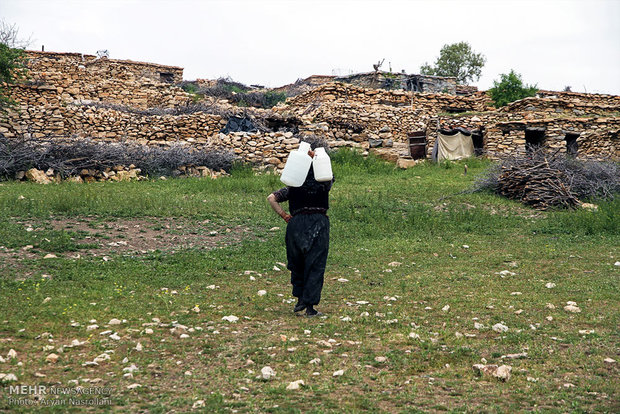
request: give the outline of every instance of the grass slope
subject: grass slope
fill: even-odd
[[[87,409],[162,412],[200,410],[211,412],[428,412],[510,412],[517,411],[582,412],[619,410],[618,364],[603,361],[619,358],[619,266],[620,202],[601,203],[598,212],[580,211],[537,212],[490,194],[460,194],[489,163],[468,159],[469,175],[463,175],[463,163],[421,164],[404,172],[377,160],[342,151],[333,156],[336,181],[331,194],[331,245],[321,309],[327,316],[319,320],[293,316],[288,272],[279,263],[285,261],[284,222],[270,210],[264,198],[280,186],[278,177],[236,170],[231,177],[215,180],[185,179],[128,183],[64,184],[44,186],[22,183],[0,184],[0,356],[14,348],[18,357],[0,364],[0,372],[16,374],[19,385],[110,387],[109,405]],[[156,230],[162,222],[192,221],[197,231],[208,224],[222,233],[235,226],[246,229],[241,240],[227,245],[139,253],[121,249],[104,257],[91,254],[97,243],[122,243],[122,234],[98,230],[89,240],[85,232],[51,229],[48,222],[64,217],[109,223],[119,220],[152,219]],[[471,367],[485,358],[489,363],[512,365],[512,377],[508,382],[476,377]],[[30,410],[10,402],[9,398],[33,398],[12,395],[4,388],[0,409]],[[84,410],[65,401],[60,406],[36,406],[52,412]],[[277,371],[273,380],[257,379],[264,365]],[[107,350],[111,358],[95,366],[82,366]],[[564,311],[567,300],[578,303],[580,314]],[[286,390],[289,382],[301,379],[306,383],[298,390]],[[131,379],[123,376],[131,363],[138,367]],[[500,334],[490,328],[500,322],[509,330]],[[506,359],[503,355],[526,352],[524,359]],[[57,363],[45,362],[51,352],[60,355]],[[236,323],[221,319],[229,314],[240,318]],[[112,317],[126,322],[108,327]],[[121,339],[100,334],[109,329]],[[84,344],[66,348],[76,339]]]

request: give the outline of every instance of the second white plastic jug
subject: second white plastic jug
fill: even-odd
[[[282,173],[280,180],[288,186],[295,187],[300,187],[304,183],[312,162],[312,158],[307,154],[311,147],[309,143],[305,142],[301,142],[298,149],[290,153]]]
[[[319,147],[315,149],[315,156],[312,162],[315,179],[320,182],[323,182],[332,180],[333,176],[330,158],[323,147]]]

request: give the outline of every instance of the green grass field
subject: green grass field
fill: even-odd
[[[285,223],[267,205],[266,195],[281,187],[278,177],[239,169],[221,180],[179,179],[124,183],[39,185],[8,182],[0,183],[0,356],[0,373],[16,375],[18,381],[3,384],[74,388],[78,386],[110,389],[98,397],[104,405],[72,406],[68,396],[45,395],[33,406],[18,405],[17,399],[35,401],[34,394],[17,395],[7,387],[1,388],[0,410],[171,412],[489,412],[620,412],[619,365],[620,345],[620,248],[620,201],[599,203],[598,211],[539,212],[491,194],[461,194],[490,163],[480,160],[435,165],[423,163],[406,171],[347,151],[333,155],[336,182],[331,193],[331,244],[322,302],[317,308],[326,314],[320,319],[294,315],[284,244]],[[513,367],[509,381],[474,374],[472,365],[483,362]],[[277,374],[268,381],[259,377],[265,365]],[[578,304],[579,314],[563,310],[569,300]],[[304,380],[299,390],[287,390],[290,381]],[[498,322],[509,328],[503,333],[491,329]],[[526,353],[525,358],[511,359],[504,355]],[[231,314],[239,319],[234,323],[222,319]],[[57,362],[45,361],[51,353],[58,355]],[[463,175],[463,163],[469,164],[469,174]],[[74,400],[95,398],[79,394]],[[16,358],[6,356],[12,348]]]

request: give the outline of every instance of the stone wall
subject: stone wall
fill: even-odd
[[[526,128],[545,129],[545,137],[543,147],[553,152],[567,153],[566,133],[578,133],[577,143],[578,149],[577,157],[593,159],[620,159],[620,117],[545,117],[540,115],[533,117],[526,113],[514,113],[508,114],[496,112],[488,112],[469,116],[447,117],[437,117],[428,122],[427,139],[428,143],[427,152],[429,157],[436,138],[438,128],[448,129],[460,127],[472,130],[479,130],[483,127],[484,154],[493,159],[497,159],[509,155],[526,154],[526,143],[525,132]]]
[[[392,90],[400,90],[431,93],[441,93],[445,94],[456,95],[456,78],[424,75],[414,75],[403,73],[397,73],[381,71],[362,73],[341,77],[336,77],[333,81],[354,85],[362,88]]]
[[[575,99],[545,98],[528,97],[505,106],[499,109],[498,112],[517,112],[530,113],[535,116],[543,117],[548,116],[558,116],[562,115],[573,116],[579,116],[587,114],[592,115],[603,115],[615,112],[620,114],[620,99],[615,100],[609,99],[601,101]]]
[[[396,158],[406,155],[407,134],[426,129],[429,155],[439,127],[484,128],[484,152],[492,158],[525,151],[525,129],[529,127],[546,128],[546,147],[565,151],[565,131],[579,132],[579,156],[619,159],[620,97],[607,95],[591,95],[540,92],[546,98],[526,98],[498,111],[493,109],[488,94],[469,89],[466,96],[374,89],[330,81],[332,77],[315,77],[309,90],[270,110],[234,107],[224,101],[210,101],[206,112],[185,113],[178,110],[192,103],[190,95],[169,83],[161,82],[161,73],[170,74],[175,82],[182,79],[182,68],[94,57],[89,55],[40,52],[29,52],[30,78],[27,83],[12,87],[10,92],[19,105],[10,111],[8,119],[0,124],[0,133],[10,137],[28,136],[41,137],[88,137],[107,141],[134,140],[142,144],[159,145],[182,143],[197,147],[224,146],[248,162],[281,168],[290,150],[297,147],[300,134],[313,133],[326,138],[332,147],[370,148],[379,147],[397,152]],[[259,118],[272,123],[275,131],[282,124],[300,133],[286,132],[220,133],[230,116]],[[212,81],[196,80],[206,87]],[[469,112],[461,116],[447,113]]]
[[[604,106],[620,106],[620,96],[616,95],[600,94],[594,94],[570,92],[563,92],[540,90],[537,93],[537,97],[544,98],[555,98],[575,103],[576,101],[584,104],[588,104]]]
[[[27,51],[29,78],[25,84],[13,87],[13,99],[19,102],[36,104],[30,98],[37,94],[37,90],[56,91],[58,102],[69,103],[82,100],[114,103],[143,109],[153,107],[174,107],[192,102],[190,96],[181,89],[172,87],[169,82],[161,82],[160,73],[171,74],[172,82],[182,82],[183,68],[122,60],[116,60],[73,53],[56,53]]]

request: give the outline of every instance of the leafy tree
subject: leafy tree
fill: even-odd
[[[528,97],[533,96],[537,93],[538,89],[536,85],[524,85],[520,74],[515,73],[512,69],[509,74],[500,74],[500,81],[494,80],[494,86],[488,91],[496,107],[504,106],[512,102]]]
[[[444,45],[440,51],[440,54],[433,67],[426,62],[420,69],[421,73],[427,75],[451,77],[457,77],[457,83],[466,84],[470,81],[477,81],[480,77],[482,68],[486,62],[485,56],[479,53],[475,53],[467,42],[461,42],[448,45]]]
[[[26,70],[24,49],[30,41],[19,41],[17,35],[18,32],[15,25],[7,25],[4,21],[0,21],[0,112],[5,112],[6,108],[14,103],[8,95],[7,87],[13,84],[19,79],[25,77]]]

